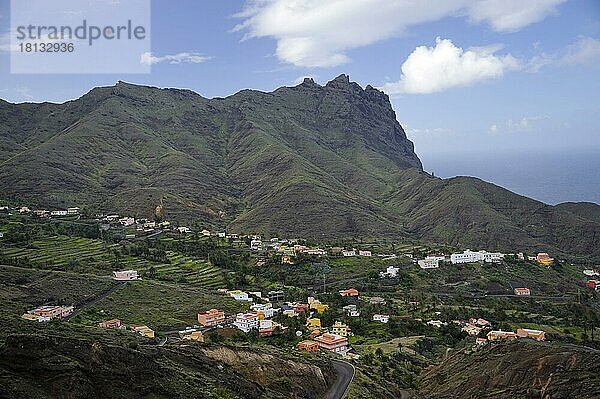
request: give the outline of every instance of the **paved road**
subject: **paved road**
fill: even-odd
[[[327,394],[327,399],[340,399],[344,398],[347,392],[349,386],[352,381],[355,372],[354,367],[349,363],[342,361],[333,360],[332,364],[337,374],[337,378]]]

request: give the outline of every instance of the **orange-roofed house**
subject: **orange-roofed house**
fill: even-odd
[[[348,297],[357,297],[359,294],[358,290],[354,289],[355,288],[352,288],[348,289],[339,291],[339,293],[341,296]]]
[[[531,293],[529,288],[515,288],[514,291],[515,295],[522,296],[529,296]]]
[[[337,353],[338,352],[342,352],[346,350],[348,345],[348,341],[346,337],[344,337],[334,334],[326,333],[322,335],[315,338],[315,340],[318,344],[320,348],[328,351]]]
[[[519,338],[530,338],[534,339],[538,341],[544,341],[545,339],[545,332],[540,330],[536,330],[520,328],[518,329],[517,329],[516,333]]]
[[[223,323],[225,319],[224,312],[220,310],[216,309],[210,309],[209,311],[203,312],[198,313],[197,318],[199,323],[206,327],[211,326],[215,326]]]
[[[105,321],[98,323],[98,326],[104,328],[122,328],[122,324],[121,320],[117,319],[113,319],[111,320]]]
[[[70,315],[73,312],[74,308],[73,306],[42,306],[29,311],[25,314],[32,315],[30,316],[23,315],[22,317],[26,319],[32,320],[36,320],[41,322],[46,321],[53,319],[60,319]]]
[[[313,339],[320,335],[321,335],[321,329],[317,328],[310,332],[309,336],[308,334],[309,339]]]
[[[515,332],[509,331],[504,331],[498,330],[500,331],[490,331],[487,335],[487,337],[489,341],[500,340],[512,340],[517,338],[517,334]]]
[[[311,340],[306,340],[299,342],[297,345],[297,350],[304,350],[308,352],[314,352],[318,351],[320,345],[316,342]]]

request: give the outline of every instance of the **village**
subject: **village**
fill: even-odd
[[[295,350],[308,352],[323,351],[347,359],[359,359],[361,355],[350,342],[355,335],[348,321],[361,320],[370,323],[385,325],[406,318],[392,312],[385,305],[390,299],[361,292],[351,286],[334,293],[339,299],[332,303],[319,297],[332,298],[326,292],[309,294],[301,300],[287,300],[288,293],[284,289],[261,291],[238,289],[217,289],[218,293],[239,303],[243,311],[229,314],[218,308],[199,309],[194,318],[198,323],[175,331],[157,331],[147,324],[125,325],[118,317],[97,322],[98,327],[132,331],[161,345],[169,343],[190,341],[205,342],[206,334],[215,331],[226,334],[226,330],[235,330],[247,335],[255,335],[259,339],[280,335],[292,336]],[[290,239],[273,237],[264,240],[260,234],[246,234],[194,229],[164,220],[159,222],[114,214],[93,216],[103,232],[117,231],[123,241],[152,238],[164,234],[172,234],[182,238],[195,236],[225,240],[230,246],[251,254],[255,267],[275,262],[292,267],[299,259],[309,258],[321,262],[329,259],[379,259],[392,264],[379,271],[378,278],[384,281],[393,281],[399,278],[402,269],[394,263],[401,258],[421,270],[443,269],[472,264],[499,265],[507,259],[532,262],[542,267],[550,267],[557,261],[544,252],[528,255],[522,252],[510,253],[465,250],[451,253],[433,252],[422,254],[388,251],[380,253],[359,246],[311,245],[301,238]],[[475,312],[467,319],[416,318],[412,320],[428,328],[441,329],[453,324],[471,341],[473,350],[500,342],[523,339],[542,341],[546,339],[546,331],[521,326],[511,330],[494,329],[494,322],[483,319]],[[67,320],[78,310],[71,304],[44,304],[23,313],[22,318],[30,321],[45,322],[56,320]],[[35,217],[53,219],[81,217],[81,209],[76,207],[65,210],[32,210],[25,206],[16,208],[0,207],[0,211],[31,215]],[[116,282],[133,283],[144,278],[135,269],[113,270],[111,278]],[[584,269],[583,274],[587,279],[584,285],[596,291],[600,285],[600,281],[593,279],[600,275],[595,269]],[[531,288],[526,286],[513,286],[513,292],[502,295],[514,298],[536,296]],[[329,310],[335,310],[337,316],[326,322],[322,316]]]

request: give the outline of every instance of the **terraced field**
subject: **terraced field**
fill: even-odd
[[[91,272],[109,272],[113,267],[115,258],[109,250],[118,244],[108,244],[101,241],[77,237],[56,236],[46,238],[42,240],[37,240],[25,247],[6,247],[0,249],[2,255],[14,258],[26,258],[35,266],[40,268],[58,270],[67,270]]]
[[[167,254],[170,264],[150,265],[145,265],[139,266],[137,270],[147,273],[152,266],[156,273],[156,278],[162,280],[199,285],[206,288],[223,288],[225,285],[221,269],[218,268],[203,260],[195,260],[172,251],[168,251]]]
[[[56,236],[37,240],[25,247],[8,247],[0,248],[0,254],[12,258],[27,259],[34,267],[42,269],[69,271],[102,275],[109,275],[113,270],[133,269],[138,271],[144,278],[153,278],[161,280],[192,284],[207,288],[221,288],[225,286],[223,277],[220,269],[203,260],[195,260],[174,252],[167,252],[169,263],[160,263],[140,257],[132,256],[116,257],[114,250],[119,248],[120,244],[109,244],[102,241],[76,237]]]

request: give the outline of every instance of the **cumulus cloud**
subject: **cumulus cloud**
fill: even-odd
[[[189,52],[183,52],[171,55],[157,56],[150,52],[147,52],[142,54],[140,59],[140,63],[150,65],[152,65],[165,62],[170,64],[193,63],[202,63],[206,61],[211,59],[212,57],[204,55],[199,53]]]
[[[439,20],[445,17],[462,15],[475,22],[487,23],[494,29],[500,31],[516,30],[538,21],[555,12],[556,6],[565,0],[530,0],[526,1],[500,0],[430,0],[426,1],[402,0],[363,0],[359,1],[339,0],[250,0],[243,11],[235,15],[243,21],[232,30],[244,32],[244,39],[260,37],[271,37],[277,41],[275,54],[283,62],[304,67],[332,67],[349,61],[348,50],[367,45],[402,34],[408,27],[427,22]],[[492,11],[487,7],[495,7]]]
[[[453,87],[468,86],[474,83],[501,77],[506,71],[518,69],[520,65],[519,61],[510,54],[500,56],[495,54],[500,48],[499,46],[479,47],[465,50],[453,44],[451,40],[437,37],[435,47],[419,46],[411,53],[401,67],[402,74],[399,81],[385,84],[383,88],[388,94],[403,93],[417,93],[422,94],[442,91]]]

